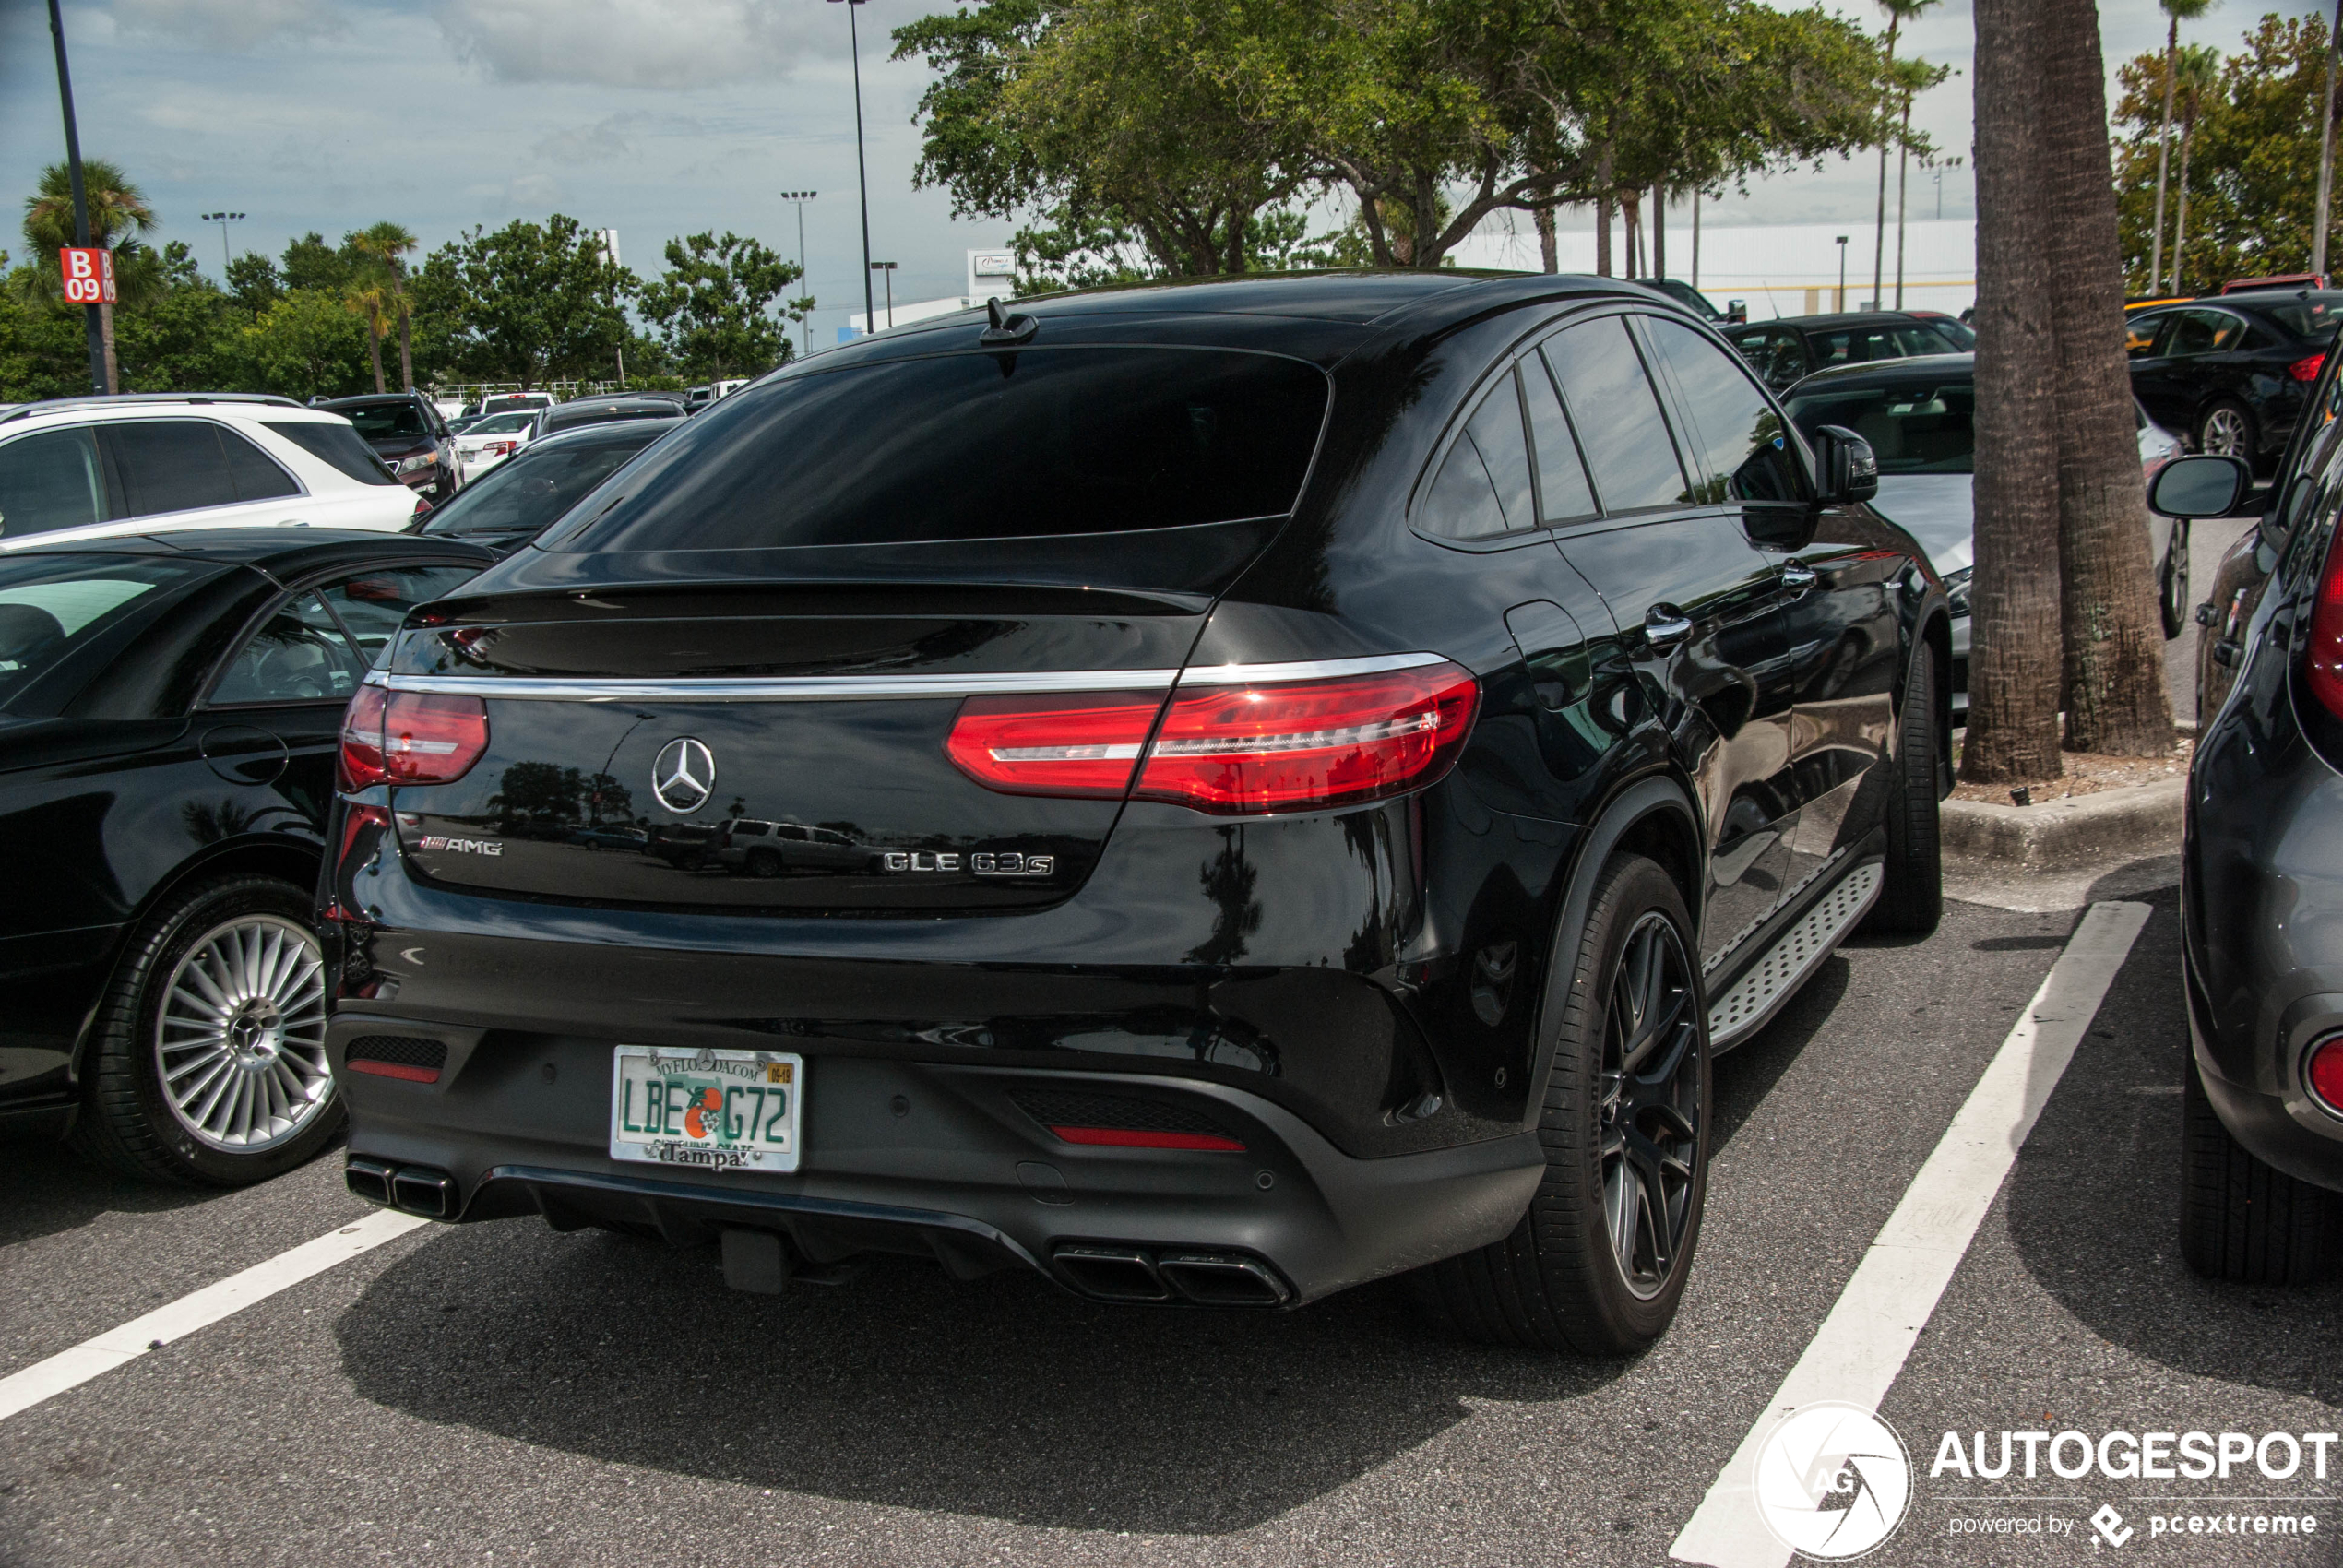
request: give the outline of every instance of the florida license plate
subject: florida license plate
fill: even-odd
[[[614,1051],[610,1153],[613,1158],[713,1170],[794,1171],[799,1166],[804,1074],[803,1058],[792,1053],[620,1046]]]

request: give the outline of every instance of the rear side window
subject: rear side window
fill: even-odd
[[[346,476],[363,483],[389,485],[398,483],[353,428],[345,422],[263,422],[267,429],[287,439]]]
[[[1148,529],[1279,515],[1295,505],[1326,414],[1327,381],[1316,368],[1290,359],[1237,351],[1146,348],[1064,349],[948,355],[789,376],[745,389],[711,406],[581,506],[593,520],[545,545],[555,550],[634,552],[974,540]]]
[[[364,669],[334,619],[315,594],[304,594],[280,607],[233,655],[223,669],[210,700],[216,706],[303,702],[347,698],[354,692]]]
[[[1797,502],[1804,492],[1781,418],[1734,359],[1696,332],[1678,323],[1654,317],[1647,325],[1653,347],[1673,378],[1691,426],[1684,444],[1695,473],[1695,493],[1700,501]]]
[[[434,536],[458,536],[544,528],[559,520],[567,510],[650,443],[631,434],[624,440],[582,441],[527,449],[464,488],[454,499],[429,515],[422,532]]]
[[[203,564],[164,559],[29,552],[0,560],[0,704],[4,704],[79,647],[137,611],[140,601],[215,568]]]
[[[253,501],[301,494],[300,486],[283,468],[236,431],[223,427],[215,427],[239,501]]]
[[[14,538],[106,521],[105,488],[93,434],[87,426],[32,434],[0,445],[0,537]]]
[[[101,438],[112,454],[124,490],[125,517],[143,517],[232,505],[241,498],[217,426],[204,421],[155,420],[124,422],[101,427]]]
[[[1426,494],[1419,521],[1427,531],[1446,538],[1475,539],[1538,526],[1528,454],[1514,376],[1507,373],[1493,386],[1457,435]]]
[[[1614,513],[1680,504],[1687,497],[1683,478],[1658,398],[1621,316],[1609,316],[1567,328],[1548,340],[1542,350],[1574,422],[1603,511]]]
[[[1562,405],[1540,359],[1533,354],[1520,365],[1521,381],[1535,454],[1543,522],[1560,523],[1592,515],[1598,510],[1583,462]]]

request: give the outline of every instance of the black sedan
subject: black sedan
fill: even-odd
[[[1955,318],[1941,313],[1893,311],[1815,315],[1729,327],[1725,335],[1755,367],[1770,387],[1782,392],[1807,375],[1830,369],[1906,358],[1974,350],[1976,340],[1973,331]]]
[[[575,399],[541,410],[531,429],[531,442],[556,433],[613,421],[681,420],[688,415],[687,404],[680,396],[658,393],[598,395]]]
[[[2135,312],[2126,322],[2134,393],[2159,424],[2185,435],[2200,453],[2237,456],[2262,470],[2287,446],[2343,315],[2343,291],[2290,291],[2237,294]]]
[[[452,503],[420,518],[408,531],[483,546],[501,555],[521,548],[648,445],[679,427],[683,417],[679,407],[673,418],[627,419],[590,423],[535,441],[467,488]]]
[[[404,483],[420,493],[434,506],[454,496],[461,484],[453,434],[428,397],[412,392],[351,397],[316,405],[347,417],[385,464]]]
[[[2319,414],[2298,422],[2256,527],[2224,561],[2207,606],[2199,695],[2201,735],[2189,778],[2182,868],[2182,956],[2193,1050],[2185,1066],[2181,1241],[2187,1262],[2207,1277],[2268,1285],[2316,1279],[2336,1262],[2334,1225],[2343,1209],[2343,389],[2330,362],[2311,387]]]
[[[1407,1269],[1466,1331],[1505,1344],[1620,1354],[1664,1333],[1690,1274],[1715,1137],[1710,1055],[1751,1038],[1856,925],[1925,932],[1940,915],[1936,807],[1947,754],[1948,607],[1917,542],[1868,510],[1871,456],[1841,430],[1805,441],[1714,329],[1645,289],[1598,279],[1431,274],[1302,274],[1074,294],[924,322],[786,367],[699,414],[458,595],[418,612],[346,720],[328,1052],[351,1110],[351,1188],[410,1212],[466,1222],[525,1216],[715,1244],[741,1288],[836,1278],[871,1252],[932,1258],[958,1277],[1029,1266],[1096,1301],[1278,1308]]]
[[[363,532],[255,529],[30,547],[0,558],[0,851],[11,895],[0,902],[0,1128],[70,1137],[84,1151],[133,1174],[182,1182],[232,1184],[264,1179],[311,1157],[341,1120],[323,1056],[325,992],[314,914],[340,712],[407,611],[459,585],[492,558],[463,544]]]

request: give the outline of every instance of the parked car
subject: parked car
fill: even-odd
[[[1974,356],[1946,354],[1826,371],[1795,386],[1786,401],[1790,418],[1811,440],[1824,425],[1840,425],[1865,438],[1875,455],[1880,477],[1873,508],[1903,528],[1923,545],[1951,596],[1951,687],[1954,710],[1966,710],[1970,624],[1968,595],[1973,572]],[[2176,638],[2186,623],[2190,606],[2187,523],[2149,514],[2147,520],[2165,636]],[[2137,442],[2144,475],[2149,479],[2182,452],[2178,437],[2154,424],[2135,403]]]
[[[1730,300],[1724,310],[1719,311],[1711,300],[1690,283],[1675,279],[1641,279],[1648,287],[1692,310],[1695,314],[1714,324],[1735,324],[1747,321],[1746,300]]]
[[[2331,1269],[2343,1178],[2343,946],[2337,938],[2334,848],[2343,814],[2343,559],[2337,542],[2338,505],[2343,503],[2343,432],[2334,363],[2310,387],[2316,416],[2298,421],[2255,528],[2224,560],[2204,617],[2200,734],[2189,778],[2182,875],[2182,953],[2192,1049],[2183,1068],[2183,1135],[2180,1175],[2182,1254],[2200,1275],[2263,1285],[2309,1282]]]
[[[2304,289],[2323,291],[2328,288],[2328,280],[2325,275],[2312,272],[2242,278],[2225,282],[2218,292],[2222,295],[2260,291],[2276,289],[2296,290]]]
[[[2343,317],[2343,291],[2292,291],[2238,294],[2136,313],[2127,320],[2131,372],[2135,393],[2159,423],[2184,434],[2197,451],[2240,457],[2262,469],[2286,446]]]
[[[1897,311],[1834,314],[1785,318],[1726,328],[1726,336],[1755,367],[1769,386],[1782,393],[1807,375],[1826,370],[1888,360],[1973,350],[1976,339],[1973,331],[1956,318],[1936,312]]]
[[[688,413],[682,398],[660,393],[607,395],[575,399],[541,411],[536,417],[529,438],[534,441],[552,434],[600,422],[618,421],[672,420],[684,418]]]
[[[632,419],[588,425],[545,437],[467,490],[446,507],[434,510],[412,525],[412,530],[434,537],[458,539],[505,554],[522,548],[644,448],[677,427],[681,413],[667,419]]]
[[[884,870],[875,852],[847,830],[792,823],[739,818],[722,824],[709,855],[711,862],[750,876],[767,879],[791,874],[852,874]]]
[[[436,506],[452,498],[463,482],[455,438],[431,401],[417,392],[337,398],[317,406],[344,416],[398,480]]]
[[[710,384],[689,388],[685,396],[686,411],[696,413],[750,384],[748,378],[721,379]]]
[[[0,552],[23,544],[250,524],[399,530],[412,518],[422,503],[395,479],[344,417],[268,396],[210,394],[60,398],[25,404],[0,418]]]
[[[314,915],[340,716],[374,656],[411,606],[448,592],[492,558],[463,544],[346,530],[237,529],[32,545],[0,557],[0,854],[14,895],[0,902],[0,1125],[18,1133],[69,1136],[84,1152],[132,1174],[189,1183],[238,1184],[274,1175],[315,1155],[342,1120],[324,1056],[326,994]]]
[[[527,445],[541,410],[518,410],[478,416],[455,435],[458,457],[467,484],[472,482]]]
[[[468,406],[467,412],[478,414],[491,414],[526,410],[531,412],[553,406],[558,400],[549,392],[531,392],[486,395],[475,404]]]
[[[1616,1354],[1663,1333],[1692,1266],[1715,1131],[1709,1057],[1751,1037],[1857,924],[1926,931],[1940,911],[1935,803],[1947,783],[1947,605],[1918,543],[1866,508],[1870,460],[1859,438],[1826,429],[1810,447],[1714,330],[1639,287],[1589,279],[1431,272],[1239,279],[1053,298],[917,323],[785,368],[685,423],[531,547],[415,617],[346,720],[329,1052],[353,1114],[347,1177],[370,1200],[465,1222],[518,1215],[720,1242],[733,1283],[768,1290],[875,1250],[937,1258],[958,1276],[1026,1265],[1098,1301],[1285,1306],[1408,1269],[1468,1332],[1502,1342]],[[573,849],[531,825],[579,819],[621,786],[654,842],[746,820],[824,826],[870,861],[766,878]]]

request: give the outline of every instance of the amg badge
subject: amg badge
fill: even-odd
[[[444,850],[491,857],[501,857],[504,846],[497,840],[426,836],[417,840],[417,849],[427,850]]]
[[[970,853],[918,851],[914,852],[885,852],[880,861],[887,873],[958,873],[964,869],[978,876],[1045,877],[1053,873],[1054,855],[1030,855],[1015,852],[981,852]]]

